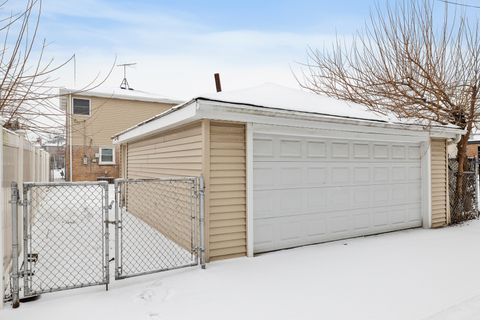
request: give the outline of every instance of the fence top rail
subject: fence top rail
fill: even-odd
[[[25,182],[22,184],[26,187],[43,186],[91,186],[93,185],[108,186],[108,182],[106,181],[81,181],[79,182]]]
[[[166,177],[152,178],[145,178],[131,179],[127,179],[119,178],[114,180],[115,185],[116,184],[125,183],[148,182],[163,181],[167,182],[172,181],[195,181],[199,179],[200,179],[200,177],[190,176],[164,176]]]

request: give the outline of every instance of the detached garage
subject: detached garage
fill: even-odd
[[[207,260],[227,258],[352,237],[417,227],[440,227],[449,224],[447,157],[446,149],[450,139],[456,139],[464,131],[450,126],[425,126],[374,113],[362,106],[271,84],[233,92],[224,92],[198,97],[114,136],[114,142],[122,146],[122,177],[127,178],[149,178],[174,175],[189,176],[204,175],[206,188],[205,199]]]

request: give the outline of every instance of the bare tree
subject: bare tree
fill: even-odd
[[[54,64],[54,59],[45,59],[45,51],[47,47],[46,39],[40,42],[37,40],[42,9],[42,0],[24,0],[24,7],[16,12],[8,13],[9,0],[0,3],[0,40],[4,43],[0,43],[0,114],[5,121],[4,127],[12,129],[26,129],[41,136],[64,131],[65,119],[65,111],[60,109],[56,101],[59,96],[58,89],[54,84],[58,80],[55,73],[75,59],[75,55],[58,64]],[[99,75],[78,91],[88,91],[102,84],[112,71],[114,63],[105,78],[99,80]]]
[[[466,162],[467,143],[471,133],[479,119],[480,75],[480,30],[478,20],[472,20],[465,11],[457,11],[449,12],[448,4],[443,4],[444,8],[435,8],[434,1],[424,0],[406,0],[398,4],[375,8],[364,28],[355,35],[351,41],[338,39],[330,49],[321,50],[309,49],[309,60],[305,65],[303,79],[299,81],[301,86],[314,92],[365,105],[374,111],[385,114],[392,113],[401,118],[417,119],[420,124],[452,124],[465,129],[466,133],[457,144],[459,169],[456,185],[457,196],[463,194],[463,171]]]

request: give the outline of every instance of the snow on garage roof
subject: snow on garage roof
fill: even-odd
[[[267,110],[271,112],[277,110],[283,113],[301,113],[305,115],[313,115],[333,119],[347,119],[364,121],[387,125],[415,125],[423,128],[427,124],[410,119],[399,119],[392,114],[387,116],[370,110],[365,106],[320,95],[271,83],[258,86],[234,91],[226,91],[208,94],[200,95],[183,104],[174,107],[152,118],[146,120],[117,134],[113,138],[117,140],[131,139],[161,130],[167,126],[166,122],[162,123],[163,117],[176,117],[175,123],[185,122],[187,116],[190,121],[211,117],[211,113],[200,112],[202,108],[207,108],[205,104],[199,103],[199,110],[192,110],[186,113],[185,109],[191,108],[193,104],[198,101],[216,102],[222,104],[227,104],[232,108],[256,110]],[[435,127],[437,131],[455,131],[455,134],[462,133],[462,129],[452,125],[440,125],[434,124],[429,127]],[[167,121],[169,127],[174,124]],[[185,115],[178,115],[183,110]],[[128,138],[124,135],[128,132]]]
[[[371,111],[365,106],[340,100],[333,98],[312,93],[279,85],[271,83],[267,83],[259,86],[233,91],[227,91],[210,94],[202,95],[197,98],[207,100],[240,104],[244,104],[261,107],[320,114],[338,117],[362,119],[376,121],[389,122],[398,121],[398,119],[385,116]]]

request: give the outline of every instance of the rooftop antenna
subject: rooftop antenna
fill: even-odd
[[[124,64],[120,64],[116,65],[119,67],[123,67],[124,77],[121,83],[120,88],[126,90],[134,90],[129,84],[126,77],[126,71],[127,67],[129,67],[138,64],[136,63],[125,63]]]

